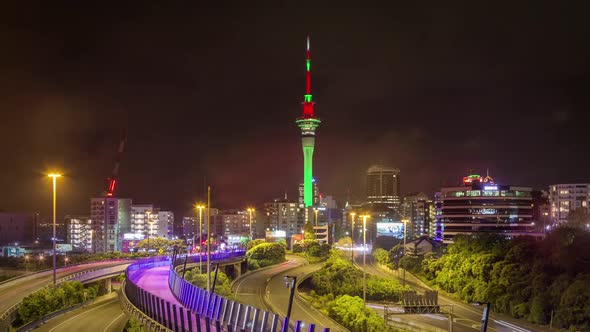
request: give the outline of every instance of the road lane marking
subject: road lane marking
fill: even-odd
[[[518,332],[530,332],[529,330],[525,329],[513,324],[500,320],[492,320],[495,322],[501,325],[503,325],[517,331]]]
[[[107,332],[108,328],[116,321],[121,317],[125,315],[126,314],[122,313],[118,316],[107,325],[103,331],[103,332]]]
[[[86,314],[99,308],[115,302],[119,300],[118,299],[114,299],[116,300],[113,300],[98,306],[86,311],[84,311],[62,322],[51,329],[47,332],[51,332],[53,331],[60,326],[71,320],[80,316]]]

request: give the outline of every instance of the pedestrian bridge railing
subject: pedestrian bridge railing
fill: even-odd
[[[142,326],[151,331],[167,331],[210,332],[215,327],[214,323],[208,319],[202,318],[201,313],[189,309],[185,306],[177,305],[175,301],[169,301],[153,292],[138,285],[138,281],[147,270],[154,268],[165,266],[170,266],[170,270],[173,270],[172,258],[165,256],[142,258],[126,268],[126,281],[124,284],[122,297],[122,306],[125,311],[132,316],[138,319]],[[241,251],[218,253],[211,254],[211,261],[228,260],[226,259],[243,257],[245,253],[242,249]],[[218,332],[223,331],[219,328]]]
[[[222,331],[235,332],[286,332],[290,331],[297,332],[301,332],[302,321],[290,322],[288,318],[266,311],[211,293],[192,284],[183,278],[176,270],[174,265],[169,272],[169,287],[176,298],[197,320],[202,321],[209,332],[212,327],[218,332]],[[233,258],[225,254],[211,255],[212,261]],[[314,332],[315,328],[314,324],[308,324],[308,332]],[[181,265],[182,259],[176,259],[177,265]],[[325,328],[323,332],[329,332],[329,328]]]

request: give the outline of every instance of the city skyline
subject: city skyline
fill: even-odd
[[[123,8],[113,17],[107,9],[80,7],[33,8],[14,17],[32,19],[36,24],[28,25],[8,19],[6,52],[0,55],[4,75],[0,80],[0,98],[5,116],[2,126],[2,147],[10,160],[0,178],[6,189],[0,209],[7,211],[39,210],[49,216],[51,187],[42,173],[55,166],[67,175],[58,181],[59,214],[87,212],[90,198],[104,191],[104,180],[111,174],[121,130],[128,130],[128,144],[122,158],[117,196],[157,205],[178,213],[189,210],[197,197],[203,200],[204,176],[213,188],[213,206],[237,207],[269,201],[287,191],[293,199],[302,180],[300,143],[292,121],[300,112],[300,97],[305,88],[302,43],[308,31],[314,37],[314,91],[324,123],[314,157],[314,169],[321,191],[342,200],[347,188],[362,199],[364,171],[375,163],[402,169],[402,193],[421,191],[430,193],[457,182],[471,170],[482,172],[488,167],[498,182],[546,189],[549,184],[586,182],[588,166],[583,141],[588,66],[583,62],[588,52],[581,43],[585,29],[571,29],[576,13],[556,17],[562,24],[542,26],[530,17],[517,15],[526,8],[511,7],[502,25],[493,18],[502,10],[482,7],[469,15],[456,10],[426,12],[415,8],[400,8],[393,24],[390,15],[376,10],[308,10],[308,22],[298,22],[303,9],[286,7],[275,15],[259,15],[260,23],[248,25],[243,12],[174,8]],[[555,7],[538,7],[539,22],[549,22]],[[567,165],[554,155],[555,150],[567,156]],[[333,17],[335,24],[324,24],[326,17]]]

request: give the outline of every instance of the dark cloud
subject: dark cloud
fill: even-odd
[[[284,3],[275,8],[212,8],[152,2],[136,6],[97,4],[7,6],[2,12],[0,67],[0,146],[5,154],[0,183],[5,189],[0,208],[9,210],[50,209],[46,182],[41,173],[52,166],[67,170],[68,177],[61,182],[61,208],[68,212],[87,212],[89,197],[103,191],[103,180],[111,171],[121,131],[128,130],[128,145],[121,164],[120,195],[183,212],[203,196],[204,181],[214,187],[214,204],[225,207],[237,207],[295,193],[302,174],[298,130],[294,122],[300,111],[304,78],[304,33],[312,32],[313,93],[322,122],[316,146],[315,167],[322,191],[343,200],[347,193],[362,199],[363,172],[370,164],[385,163],[401,168],[403,192],[433,191],[445,184],[453,184],[470,170],[483,173],[487,167],[498,181],[542,187],[553,182],[586,181],[590,160],[586,155],[590,79],[588,33],[584,9],[538,1],[530,3],[456,6],[446,3],[440,6],[375,4],[373,8],[308,7]]]

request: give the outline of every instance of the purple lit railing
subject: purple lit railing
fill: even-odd
[[[302,321],[289,322],[288,318],[283,318],[278,315],[247,305],[211,293],[192,284],[181,277],[176,271],[175,266],[183,264],[185,258],[179,258],[169,272],[169,287],[176,298],[189,311],[195,315],[196,319],[204,323],[207,328],[215,327],[216,331],[241,332],[276,332],[280,321],[280,332],[290,331],[301,332]],[[211,259],[218,261],[239,257],[234,253],[211,254]],[[308,332],[314,332],[315,324],[309,324]],[[189,256],[190,261],[194,263],[199,256]],[[329,328],[324,328],[323,332],[329,332]],[[245,252],[241,251],[242,257]]]

